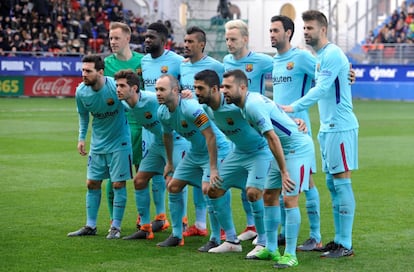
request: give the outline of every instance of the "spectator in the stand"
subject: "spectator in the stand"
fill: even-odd
[[[4,34],[0,34],[0,51],[10,51],[11,49],[11,47],[5,36],[4,38]],[[3,53],[4,54],[0,54],[1,55],[5,54]]]
[[[387,43],[395,43],[396,41],[395,29],[393,28],[387,30],[384,42]]]
[[[221,18],[226,19],[230,19],[230,15],[229,4],[227,0],[219,0],[219,3],[217,8],[217,12],[220,14]]]
[[[136,36],[137,44],[141,44],[140,50],[142,51],[143,35],[146,31],[145,24],[142,18],[135,16],[131,10],[124,14],[122,1],[118,0],[101,0],[97,1],[89,0],[56,0],[52,1],[40,0],[28,0],[10,1],[2,1],[0,8],[0,34],[3,35],[1,48],[2,52],[11,50],[12,48],[14,33],[20,33],[27,32],[22,42],[26,41],[26,46],[16,45],[14,50],[31,52],[46,51],[44,52],[52,51],[57,53],[65,46],[71,54],[78,52],[81,54],[90,52],[89,39],[98,38],[102,38],[106,39],[108,35],[110,21],[124,21],[128,23],[136,22],[136,33],[131,25],[131,28]],[[78,46],[73,48],[69,41],[75,40],[82,41]],[[106,46],[103,50],[109,50]]]
[[[110,21],[115,22],[119,22],[123,20],[123,15],[122,10],[121,12],[118,6],[114,6],[111,11],[109,17]]]

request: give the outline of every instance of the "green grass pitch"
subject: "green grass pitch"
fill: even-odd
[[[65,235],[85,224],[85,192],[86,158],[79,155],[76,149],[78,129],[78,122],[74,99],[34,98],[26,99],[0,98],[0,205],[1,209],[0,232],[0,271],[251,271],[272,271],[273,261],[248,261],[243,258],[253,247],[250,242],[243,242],[243,253],[216,255],[198,253],[196,249],[206,242],[207,238],[190,237],[185,240],[185,246],[178,248],[157,248],[154,244],[166,238],[170,231],[155,234],[155,239],[151,241],[106,240],[105,236],[109,225],[107,206],[103,194],[98,223],[98,235],[94,237],[69,238]],[[320,259],[318,252],[298,253],[299,265],[294,271],[413,271],[412,262],[414,250],[414,178],[414,104],[401,102],[367,101],[354,101],[355,111],[360,122],[359,153],[360,169],[353,173],[353,185],[357,203],[353,237],[355,256],[351,258],[335,260]],[[324,175],[320,172],[319,151],[317,143],[318,171],[315,178],[321,197],[321,220],[323,241],[328,243],[333,237],[333,228],[329,194],[325,186]],[[123,226],[123,236],[133,232],[136,215],[132,182],[128,181],[128,201]],[[239,190],[233,190],[233,212],[238,233],[244,228],[245,217],[241,207]],[[299,243],[308,238],[308,222],[304,208],[304,196],[301,200],[302,221]],[[315,140],[318,127],[318,116],[315,106],[311,111]],[[189,221],[194,222],[193,206],[190,200]]]

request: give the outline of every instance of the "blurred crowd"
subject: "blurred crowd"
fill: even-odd
[[[414,1],[403,1],[401,7],[393,12],[388,23],[386,24],[375,35],[374,31],[370,31],[368,38],[367,36],[366,44],[393,43],[414,43]]]
[[[144,22],[143,18],[135,14],[130,10],[125,10],[121,0],[1,0],[0,5],[0,55],[14,56],[19,55],[44,55],[44,52],[48,52],[52,55],[60,55],[65,56],[95,53],[105,53],[110,51],[108,41],[109,22],[114,21],[121,21],[127,23],[132,29],[131,44],[136,51],[142,52],[146,27],[150,22]],[[169,46],[174,47],[172,26],[170,21],[165,21],[166,26],[171,31]]]

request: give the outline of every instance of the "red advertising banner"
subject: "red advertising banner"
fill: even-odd
[[[27,96],[75,96],[76,87],[82,82],[82,77],[67,77],[69,76],[61,77],[33,77],[29,76],[25,77],[24,88],[24,95]]]

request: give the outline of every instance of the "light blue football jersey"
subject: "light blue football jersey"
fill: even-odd
[[[163,142],[163,136],[161,124],[158,118],[157,113],[159,105],[155,93],[142,91],[144,92],[140,92],[140,96],[135,106],[131,108],[125,101],[121,101],[129,112],[131,118],[135,119],[137,123],[149,131],[155,136],[154,141],[158,143]]]
[[[282,54],[275,54],[273,61],[273,70],[272,74],[273,92],[273,99],[275,103],[282,105],[288,105],[292,103],[305,95],[312,86],[314,79],[316,59],[310,52],[293,47],[293,48]],[[290,116],[303,119],[306,123],[310,136],[311,134],[311,125],[308,110],[305,110],[293,113],[289,113]]]
[[[117,97],[115,80],[110,77],[105,77],[105,84],[99,91],[95,91],[90,87],[82,83],[77,87],[75,97],[79,119],[79,141],[85,141],[89,123],[90,115],[92,115],[92,133],[91,138],[90,151],[95,153],[102,154],[111,153],[117,151],[131,149],[131,139],[129,126],[126,119],[124,107]]]
[[[348,59],[340,48],[334,44],[329,43],[317,52],[317,60],[315,70],[315,85],[305,96],[291,104],[295,112],[301,111],[306,109],[317,102],[318,104],[320,119],[320,132],[343,131],[358,128],[359,127],[357,119],[353,111],[351,88],[348,78],[350,68]]]
[[[235,104],[226,104],[223,93],[221,96],[221,100],[220,107],[217,109],[212,111],[214,118],[214,122],[217,126],[234,144],[237,150],[247,153],[251,153],[261,149],[267,145],[266,139],[261,135],[253,128],[250,125],[242,115],[240,109]]]
[[[144,90],[149,91],[155,92],[155,87],[156,81],[161,75],[166,74],[171,74],[179,80],[180,76],[180,65],[184,58],[174,52],[169,50],[165,50],[163,54],[157,58],[152,58],[151,54],[147,54],[143,57],[141,61],[143,82],[144,82]]]
[[[273,101],[266,97],[257,93],[252,93],[248,92],[246,98],[245,104],[242,110],[242,112],[248,122],[262,135],[269,130],[274,130],[276,134],[279,138],[282,145],[285,156],[298,156],[309,155],[309,152],[314,152],[313,143],[311,138],[309,135],[299,131],[297,124],[278,106]]]
[[[201,131],[211,126],[211,122],[201,105],[195,99],[181,99],[180,97],[178,105],[174,112],[169,112],[167,105],[160,105],[158,111],[158,116],[163,128],[163,132],[168,133],[172,133],[174,129],[179,134],[188,140],[191,144],[191,152],[204,154],[208,151],[205,138]]]
[[[180,66],[180,80],[181,88],[191,90],[193,94],[193,97],[195,97],[194,90],[194,75],[203,70],[209,69],[215,71],[218,75],[220,79],[220,83],[222,80],[222,76],[224,72],[224,68],[223,64],[213,58],[209,56],[205,55],[202,59],[194,63],[187,61],[183,61]]]
[[[245,73],[248,78],[248,88],[250,92],[257,92],[263,94],[265,93],[265,82],[267,75],[271,76],[273,65],[273,58],[268,55],[251,51],[248,55],[240,59],[236,60],[232,54],[229,54],[224,57],[223,60],[225,71],[239,69]]]

